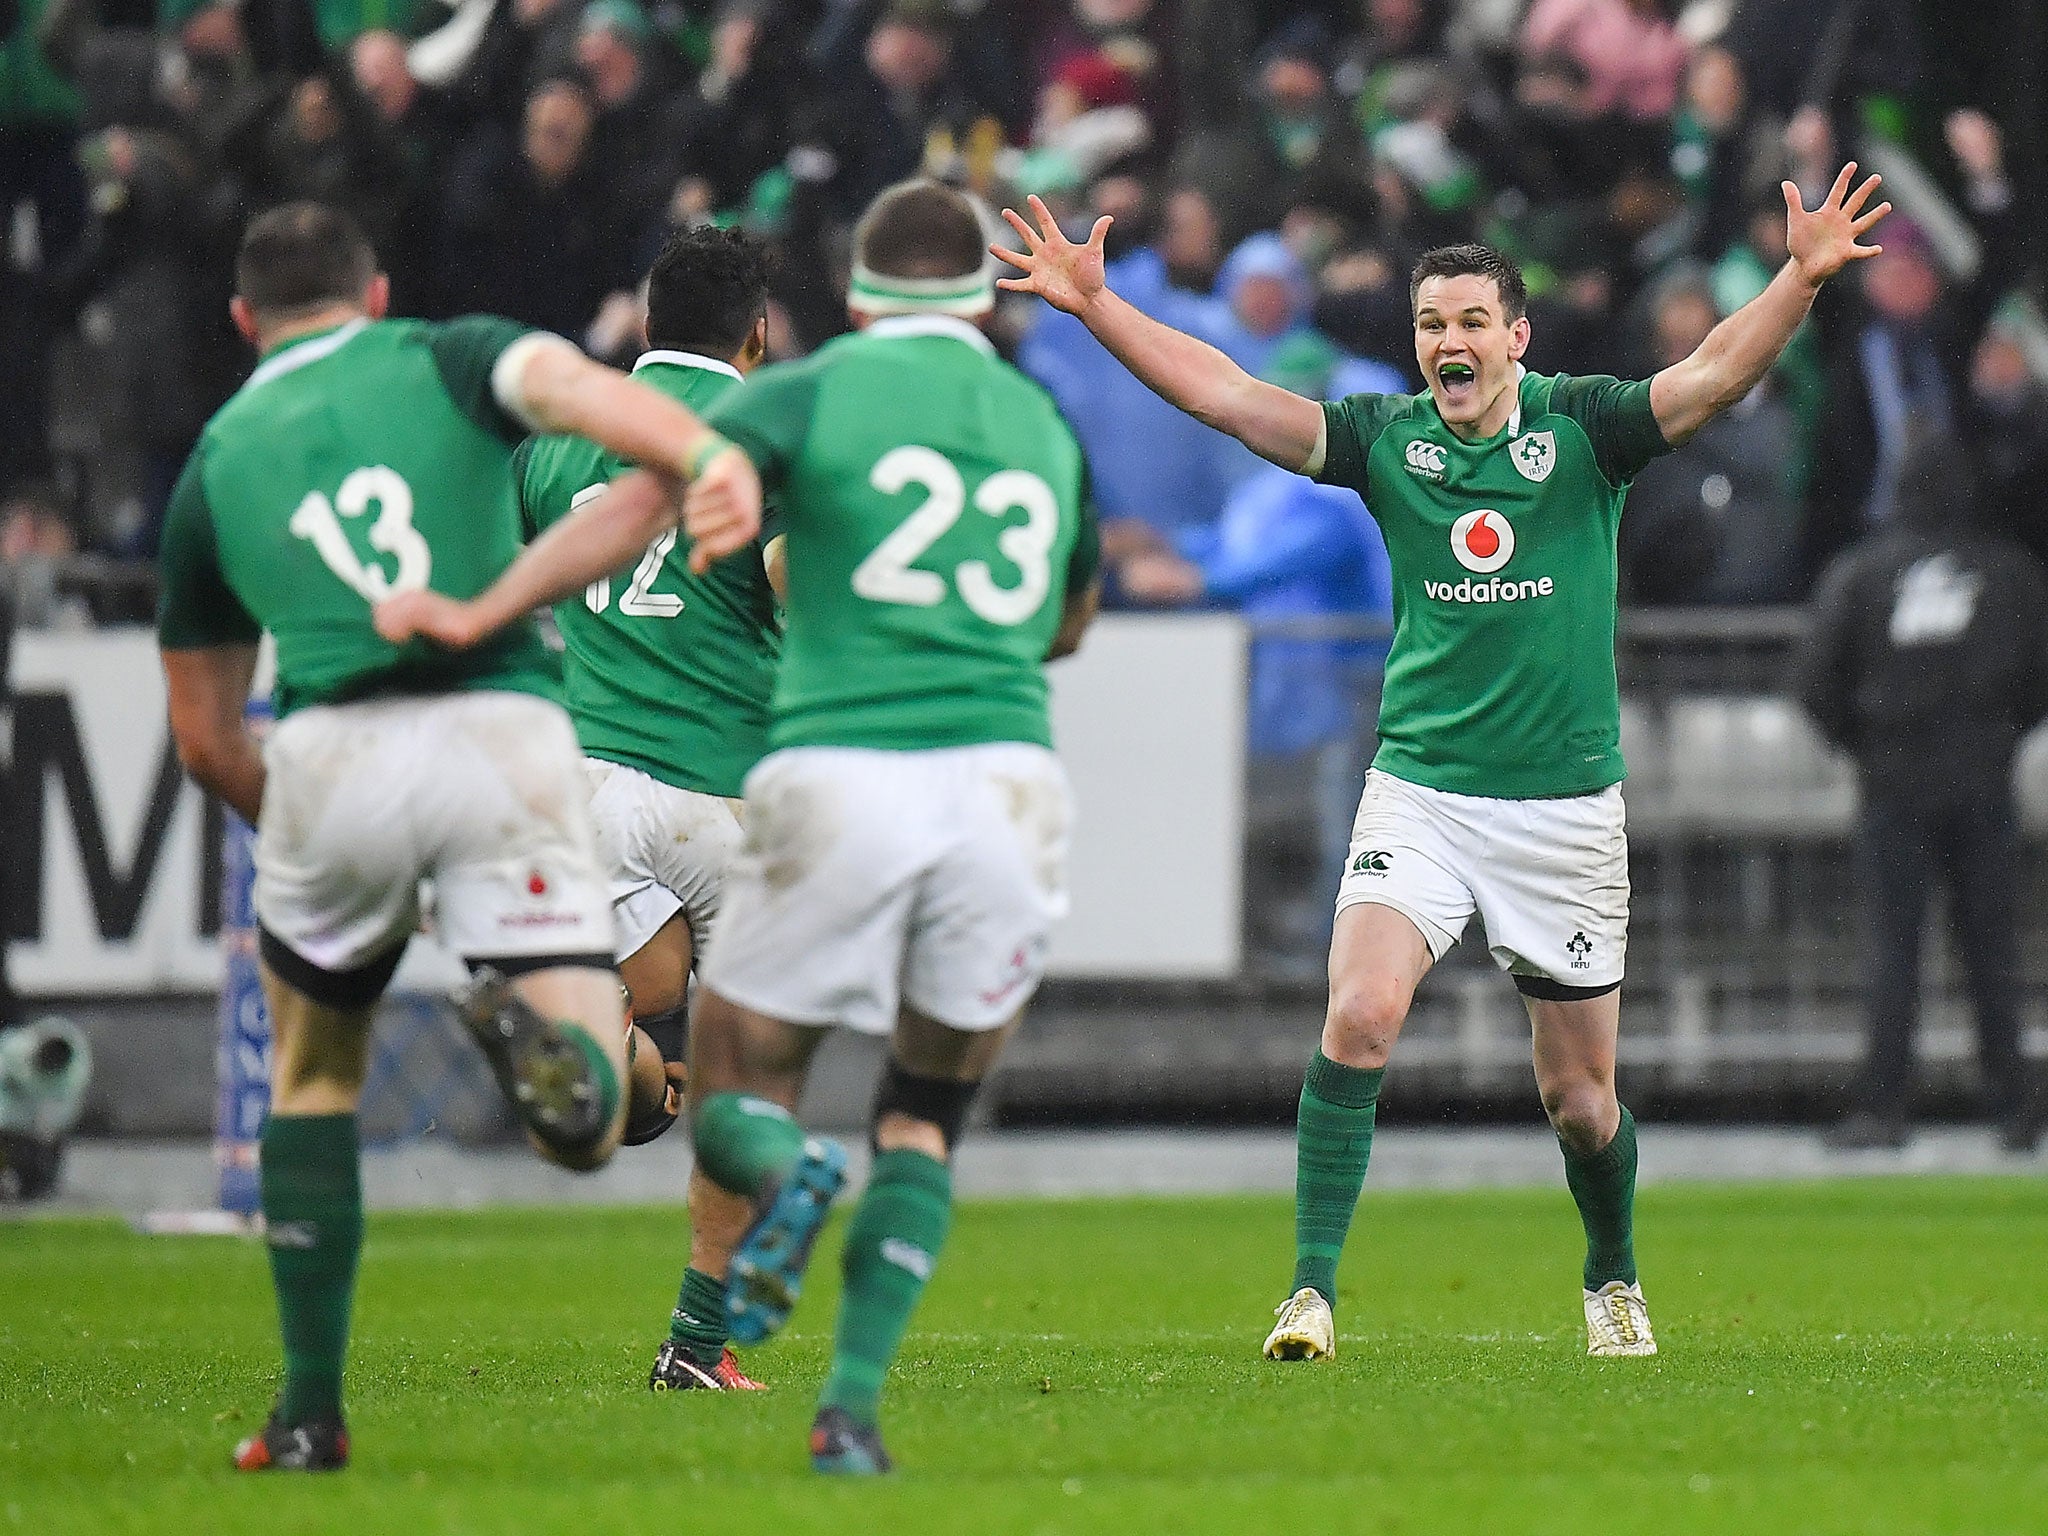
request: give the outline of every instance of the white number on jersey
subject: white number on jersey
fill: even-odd
[[[854,593],[871,601],[929,608],[942,602],[948,587],[945,576],[913,566],[961,516],[968,503],[965,481],[953,463],[933,449],[907,444],[884,455],[870,473],[869,484],[889,496],[916,484],[927,496],[852,572]],[[953,573],[953,584],[972,612],[991,623],[1007,627],[1023,624],[1042,608],[1051,587],[1050,553],[1059,528],[1058,499],[1044,479],[1026,470],[1008,469],[987,478],[972,497],[975,509],[1000,519],[1019,509],[1026,513],[1027,522],[1001,530],[996,547],[1022,574],[1016,587],[1000,586],[986,561],[963,561]]]
[[[431,572],[431,551],[412,523],[414,500],[410,485],[395,471],[382,465],[357,469],[345,478],[332,502],[321,492],[308,493],[287,524],[291,534],[310,541],[322,560],[337,577],[372,605],[395,593],[425,588]],[[396,572],[388,577],[381,566],[360,561],[339,518],[360,518],[374,502],[379,511],[367,537],[372,549],[396,558]]]
[[[678,594],[654,592],[652,586],[677,541],[679,530],[671,529],[650,544],[636,567],[632,580],[619,602],[619,612],[627,617],[672,618],[683,612],[686,600]],[[585,606],[594,614],[602,614],[611,602],[611,578],[605,577],[589,583],[584,592]],[[594,484],[576,493],[570,504],[570,512],[601,494],[608,486]]]

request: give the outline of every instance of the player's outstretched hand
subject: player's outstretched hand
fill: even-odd
[[[471,605],[423,588],[394,594],[377,604],[373,611],[373,623],[380,636],[396,645],[417,637],[425,637],[445,647],[458,650],[471,648],[485,636],[481,625],[475,619]]]
[[[1067,239],[1046,206],[1035,194],[1027,200],[1038,225],[1036,230],[1018,213],[1005,207],[1001,215],[1021,238],[1022,252],[991,244],[990,253],[1022,272],[1023,276],[999,279],[998,286],[1004,290],[1036,294],[1060,310],[1079,316],[1105,288],[1104,239],[1113,219],[1106,215],[1097,219],[1085,244],[1077,245]]]
[[[684,501],[683,524],[692,541],[688,562],[692,572],[703,574],[713,562],[743,549],[759,534],[761,523],[761,488],[754,466],[744,451],[730,445],[713,455],[690,483]]]
[[[1868,209],[1866,205],[1882,181],[1875,173],[1851,190],[1857,166],[1853,161],[1844,165],[1817,211],[1807,212],[1795,183],[1788,181],[1781,184],[1787,207],[1787,234],[1789,254],[1804,278],[1816,287],[1852,262],[1880,254],[1882,246],[1858,244],[1858,240],[1892,210],[1888,200]]]

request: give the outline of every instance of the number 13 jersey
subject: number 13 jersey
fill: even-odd
[[[1079,444],[1046,393],[997,357],[979,330],[957,319],[919,316],[884,319],[827,345],[805,360],[763,369],[718,401],[710,421],[750,455],[780,509],[787,538],[787,628],[773,703],[772,750],[804,745],[924,750],[1011,741],[1051,746],[1043,658],[1058,628],[1067,594],[1092,579],[1098,548]]]
[[[419,639],[396,647],[375,634],[371,608],[387,593],[423,587],[465,600],[491,585],[521,549],[511,457],[526,428],[507,413],[493,392],[492,372],[501,354],[527,330],[496,318],[469,317],[444,324],[360,320],[294,340],[272,351],[208,424],[172,495],[160,549],[159,639],[170,650],[251,643],[266,629],[277,643],[276,711],[376,696],[495,688],[559,697],[559,668],[531,620],[522,620],[471,652],[450,652]]]

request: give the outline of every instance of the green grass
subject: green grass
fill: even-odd
[[[965,1208],[884,1404],[900,1475],[880,1485],[828,1483],[808,1473],[801,1445],[828,1345],[837,1238],[829,1235],[790,1335],[748,1357],[770,1394],[651,1396],[643,1379],[672,1301],[682,1224],[666,1210],[374,1216],[359,1293],[349,1392],[356,1464],[337,1478],[241,1478],[226,1470],[226,1449],[268,1406],[276,1349],[262,1249],[239,1240],[142,1238],[110,1223],[50,1220],[0,1226],[0,1533],[561,1531],[593,1536],[702,1532],[1212,1532],[1742,1533],[2041,1532],[2048,1523],[2048,1186],[2025,1180],[1897,1181],[1783,1187],[1651,1189],[1638,1213],[1646,1284],[1664,1353],[1655,1361],[1588,1361],[1577,1307],[1577,1227],[1564,1192],[1368,1195],[1347,1259],[1340,1358],[1324,1366],[1274,1366],[1255,1357],[1291,1257],[1290,1204],[1273,1198],[980,1204]]]

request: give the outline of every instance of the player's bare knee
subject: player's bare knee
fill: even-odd
[[[1384,1066],[1403,1025],[1410,1001],[1410,990],[1395,976],[1376,974],[1338,982],[1333,986],[1323,1033],[1323,1054],[1348,1066],[1372,1069]]]
[[[917,1150],[941,1162],[949,1160],[951,1150],[960,1140],[979,1082],[932,1077],[909,1071],[892,1057],[883,1071],[874,1108],[872,1142],[875,1151]]]
[[[1596,1151],[1613,1136],[1619,1110],[1610,1084],[1590,1076],[1545,1086],[1542,1092],[1543,1107],[1557,1135],[1573,1152],[1582,1154]]]

